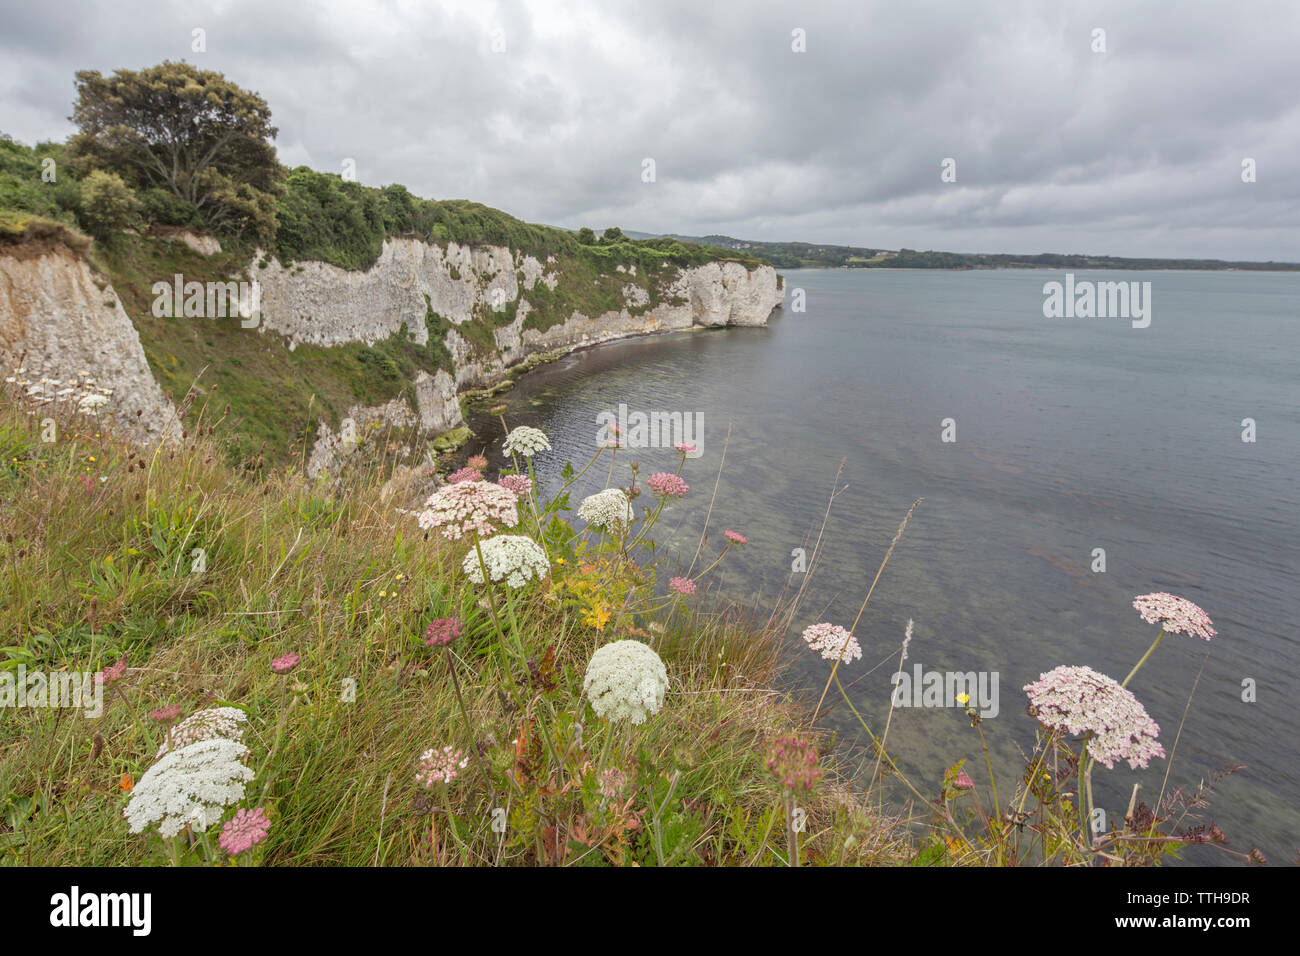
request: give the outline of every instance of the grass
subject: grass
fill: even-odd
[[[243,806],[268,806],[274,825],[255,858],[264,865],[783,864],[787,859],[781,796],[763,763],[769,742],[807,722],[807,709],[776,691],[782,634],[736,613],[677,612],[638,620],[667,665],[672,687],[661,711],[640,727],[608,725],[594,716],[580,694],[584,664],[596,646],[627,635],[631,621],[595,629],[577,603],[584,544],[551,542],[552,555],[575,555],[510,607],[530,668],[514,663],[458,564],[465,547],[425,533],[395,508],[417,493],[421,475],[361,468],[335,488],[309,483],[287,468],[251,472],[224,464],[209,412],[182,403],[190,439],[174,448],[140,452],[78,422],[65,421],[59,442],[42,443],[30,416],[8,400],[0,408],[1,494],[0,625],[16,642],[0,652],[0,668],[96,671],[124,657],[130,669],[107,693],[99,720],[69,708],[18,708],[0,724],[0,859],[13,864],[146,865],[169,863],[171,849],[152,831],[131,835],[122,816],[129,786],[149,767],[165,731],[149,711],[231,704],[247,711],[253,779]],[[911,855],[908,835],[892,819],[855,797],[825,757],[829,777],[803,802],[808,818],[800,849],[805,863],[904,863]],[[422,791],[412,779],[421,751],[446,744],[479,755],[445,792]],[[452,647],[464,712],[449,678],[450,655],[421,643],[429,620],[451,615],[465,621],[464,635]],[[598,772],[616,766],[628,774],[626,802],[600,797]],[[179,854],[185,865],[218,858],[206,837]],[[288,676],[272,672],[270,660],[293,651],[303,660]]]

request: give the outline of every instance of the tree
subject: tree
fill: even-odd
[[[139,210],[139,203],[134,194],[119,175],[95,169],[82,180],[80,190],[81,198],[80,221],[97,239],[106,239],[113,233],[121,230],[135,221]]]
[[[594,231],[588,227],[581,227],[577,233],[577,240],[579,244],[586,245],[594,245],[597,241]]]
[[[76,73],[77,96],[72,117],[80,130],[71,141],[73,155],[87,167],[115,171],[136,188],[163,187],[201,212],[211,228],[250,233],[265,241],[275,233],[275,199],[282,190],[283,174],[271,142],[279,131],[270,124],[270,109],[264,99],[235,85],[218,72],[200,70],[186,63],[168,62],[141,71],[119,70],[108,78],[93,70]]]
[[[619,227],[608,227],[603,234],[603,241],[607,243],[613,243],[626,241],[626,238]]]

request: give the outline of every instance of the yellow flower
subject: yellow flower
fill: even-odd
[[[964,706],[968,703],[970,699],[969,695],[964,693],[959,695],[955,698],[957,703]]]

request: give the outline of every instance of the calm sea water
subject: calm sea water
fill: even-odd
[[[1151,327],[1135,330],[1126,319],[1047,319],[1042,285],[1064,275],[1038,271],[920,272],[795,271],[787,274],[787,290],[804,289],[807,312],[778,312],[768,328],[720,330],[628,340],[577,353],[528,375],[508,397],[514,424],[535,424],[549,434],[556,453],[541,459],[541,477],[554,488],[563,461],[585,462],[593,451],[598,413],[619,407],[702,415],[704,457],[686,463],[691,495],[667,512],[658,538],[690,562],[729,428],[730,439],[711,526],[717,550],[723,527],[742,531],[752,543],[729,557],[715,587],[760,607],[791,581],[792,548],[812,548],[840,460],[847,459],[818,569],[791,633],[792,689],[819,695],[829,667],[798,644],[799,629],[820,619],[850,625],[900,520],[914,499],[923,498],[857,630],[865,655],[843,672],[856,706],[878,730],[889,711],[890,682],[907,619],[916,621],[908,667],[998,673],[999,714],[984,723],[1003,793],[1013,791],[1019,749],[1034,743],[1022,686],[1058,664],[1085,664],[1121,680],[1156,635],[1130,606],[1134,595],[1165,589],[1203,605],[1220,631],[1214,642],[1168,635],[1131,686],[1171,749],[1197,676],[1202,672],[1169,775],[1169,787],[1190,787],[1226,764],[1246,767],[1220,782],[1204,819],[1220,822],[1235,850],[1259,846],[1274,864],[1294,862],[1300,842],[1300,692],[1295,600],[1300,555],[1300,276],[1280,274],[1076,272],[1077,280],[1150,281],[1153,304]],[[935,793],[944,767],[963,757],[981,788],[987,778],[977,737],[957,708],[908,708],[894,711],[889,746],[922,792]],[[1134,782],[1147,802],[1159,796],[1167,763],[1157,759],[1148,771],[1097,770],[1096,803],[1121,819]],[[833,690],[827,722],[860,763],[864,736]],[[620,456],[615,482],[627,484],[626,461],[638,459],[644,476],[676,464],[670,449]],[[1186,852],[1187,862],[1215,864],[1235,861],[1203,848]],[[478,420],[479,442],[499,441],[499,425]],[[941,442],[941,422],[956,422],[956,442]],[[1257,442],[1241,441],[1245,418],[1256,421]],[[1105,549],[1105,573],[1092,571],[1096,548]],[[1242,701],[1246,680],[1255,682],[1255,702]],[[605,468],[585,491],[603,487]]]

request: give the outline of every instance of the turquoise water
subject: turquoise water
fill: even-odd
[[[701,415],[703,456],[686,464],[692,494],[667,512],[659,539],[690,562],[729,427],[732,431],[711,524],[715,554],[723,528],[735,528],[752,542],[729,557],[714,586],[760,608],[791,581],[791,550],[812,547],[841,458],[847,458],[822,555],[790,636],[793,687],[819,695],[829,667],[798,643],[798,630],[821,619],[850,625],[899,522],[914,499],[923,498],[857,629],[864,653],[843,674],[860,711],[879,729],[889,711],[890,682],[907,619],[916,621],[908,668],[998,673],[999,713],[984,723],[1004,794],[1012,791],[1019,750],[1034,742],[1021,686],[1059,664],[1085,664],[1121,680],[1156,635],[1130,606],[1134,595],[1167,589],[1205,607],[1220,633],[1213,642],[1169,635],[1130,686],[1161,727],[1161,740],[1170,751],[1198,672],[1204,667],[1169,775],[1169,788],[1189,787],[1225,764],[1246,767],[1219,783],[1204,821],[1217,820],[1237,851],[1258,845],[1274,864],[1294,862],[1300,841],[1297,711],[1300,665],[1294,596],[1300,564],[1300,276],[1280,274],[1075,272],[1077,279],[1151,282],[1152,324],[1142,330],[1119,318],[1045,319],[1043,285],[1063,272],[794,271],[786,274],[787,288],[806,291],[807,312],[777,312],[768,328],[720,330],[628,340],[577,353],[530,374],[508,396],[513,424],[535,424],[550,435],[556,453],[540,460],[542,478],[553,485],[563,461],[585,462],[593,452],[598,414],[626,402],[630,409]],[[889,747],[923,792],[936,792],[943,767],[964,756],[979,786],[986,776],[976,734],[955,708],[906,708],[894,713]],[[1134,782],[1152,803],[1160,793],[1167,762],[1157,759],[1148,771],[1099,770],[1094,790],[1098,804],[1122,818]],[[643,475],[676,466],[672,450],[652,449],[621,455],[615,482],[627,484],[626,461],[640,460]],[[841,701],[825,719],[852,749],[863,737]],[[1184,859],[1207,864],[1235,862],[1207,849],[1192,849]],[[474,420],[481,442],[499,440],[499,425]],[[955,419],[956,442],[941,442],[942,421]],[[1242,442],[1244,418],[1255,419],[1258,440]],[[1106,571],[1093,572],[1095,548],[1105,549]],[[1256,682],[1255,702],[1241,700],[1247,679]],[[604,468],[587,493],[604,485]]]

